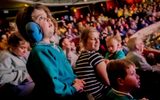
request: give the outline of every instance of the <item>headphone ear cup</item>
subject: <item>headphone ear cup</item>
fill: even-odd
[[[33,22],[28,22],[25,27],[26,28],[26,32],[28,36],[31,40],[31,41],[35,43],[36,42],[38,42],[42,40],[43,36],[42,31],[40,27],[37,23]]]

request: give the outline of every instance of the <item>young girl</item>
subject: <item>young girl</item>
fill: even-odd
[[[28,50],[29,46],[28,42],[27,42],[22,38],[21,37],[14,34],[10,36],[8,40],[9,50],[4,51],[0,52],[0,86],[3,86],[0,89],[0,95],[8,95],[21,96],[25,96],[29,95],[32,91],[34,87],[34,84],[28,73],[26,68],[26,64],[28,57],[29,52]]]

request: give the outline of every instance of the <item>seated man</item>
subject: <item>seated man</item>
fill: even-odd
[[[127,41],[127,46],[129,49],[129,51],[126,57],[126,59],[128,59],[135,63],[135,64],[138,68],[139,69],[140,69],[144,71],[145,71],[160,72],[160,66],[156,65],[151,66],[146,60],[144,56],[142,55],[144,47],[144,44],[142,40],[138,38],[134,37],[135,38],[130,38],[128,42]]]

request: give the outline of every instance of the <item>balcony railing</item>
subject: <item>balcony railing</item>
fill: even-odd
[[[14,1],[21,2],[31,4],[38,3],[43,4],[49,6],[55,6],[68,5],[72,5],[85,4],[96,3],[100,2],[104,2],[107,0],[16,0]]]

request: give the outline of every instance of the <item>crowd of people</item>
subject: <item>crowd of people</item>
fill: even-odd
[[[0,96],[8,95],[15,96],[51,96],[60,100],[133,100],[137,99],[148,100],[154,100],[158,99],[158,94],[149,95],[140,87],[148,83],[144,82],[141,84],[141,74],[140,76],[135,72],[140,70],[140,72],[144,74],[147,70],[160,76],[160,64],[153,65],[148,62],[143,54],[145,47],[143,40],[138,37],[131,38],[137,31],[154,23],[160,21],[160,3],[153,2],[151,3],[143,3],[130,6],[124,5],[124,7],[115,8],[113,13],[114,17],[109,17],[102,14],[98,16],[89,14],[84,18],[83,14],[78,20],[74,16],[72,20],[63,20],[59,23],[53,18],[50,11],[46,6],[39,4],[32,5],[21,10],[17,13],[14,29],[10,26],[5,34],[1,35],[0,50]],[[138,87],[143,93],[136,92],[131,95],[132,91],[137,89]],[[160,79],[156,79],[156,89],[160,89],[157,84],[160,83]],[[151,53],[153,59],[157,59]],[[160,54],[157,50],[157,55],[160,56]],[[149,85],[155,85],[153,82]]]

